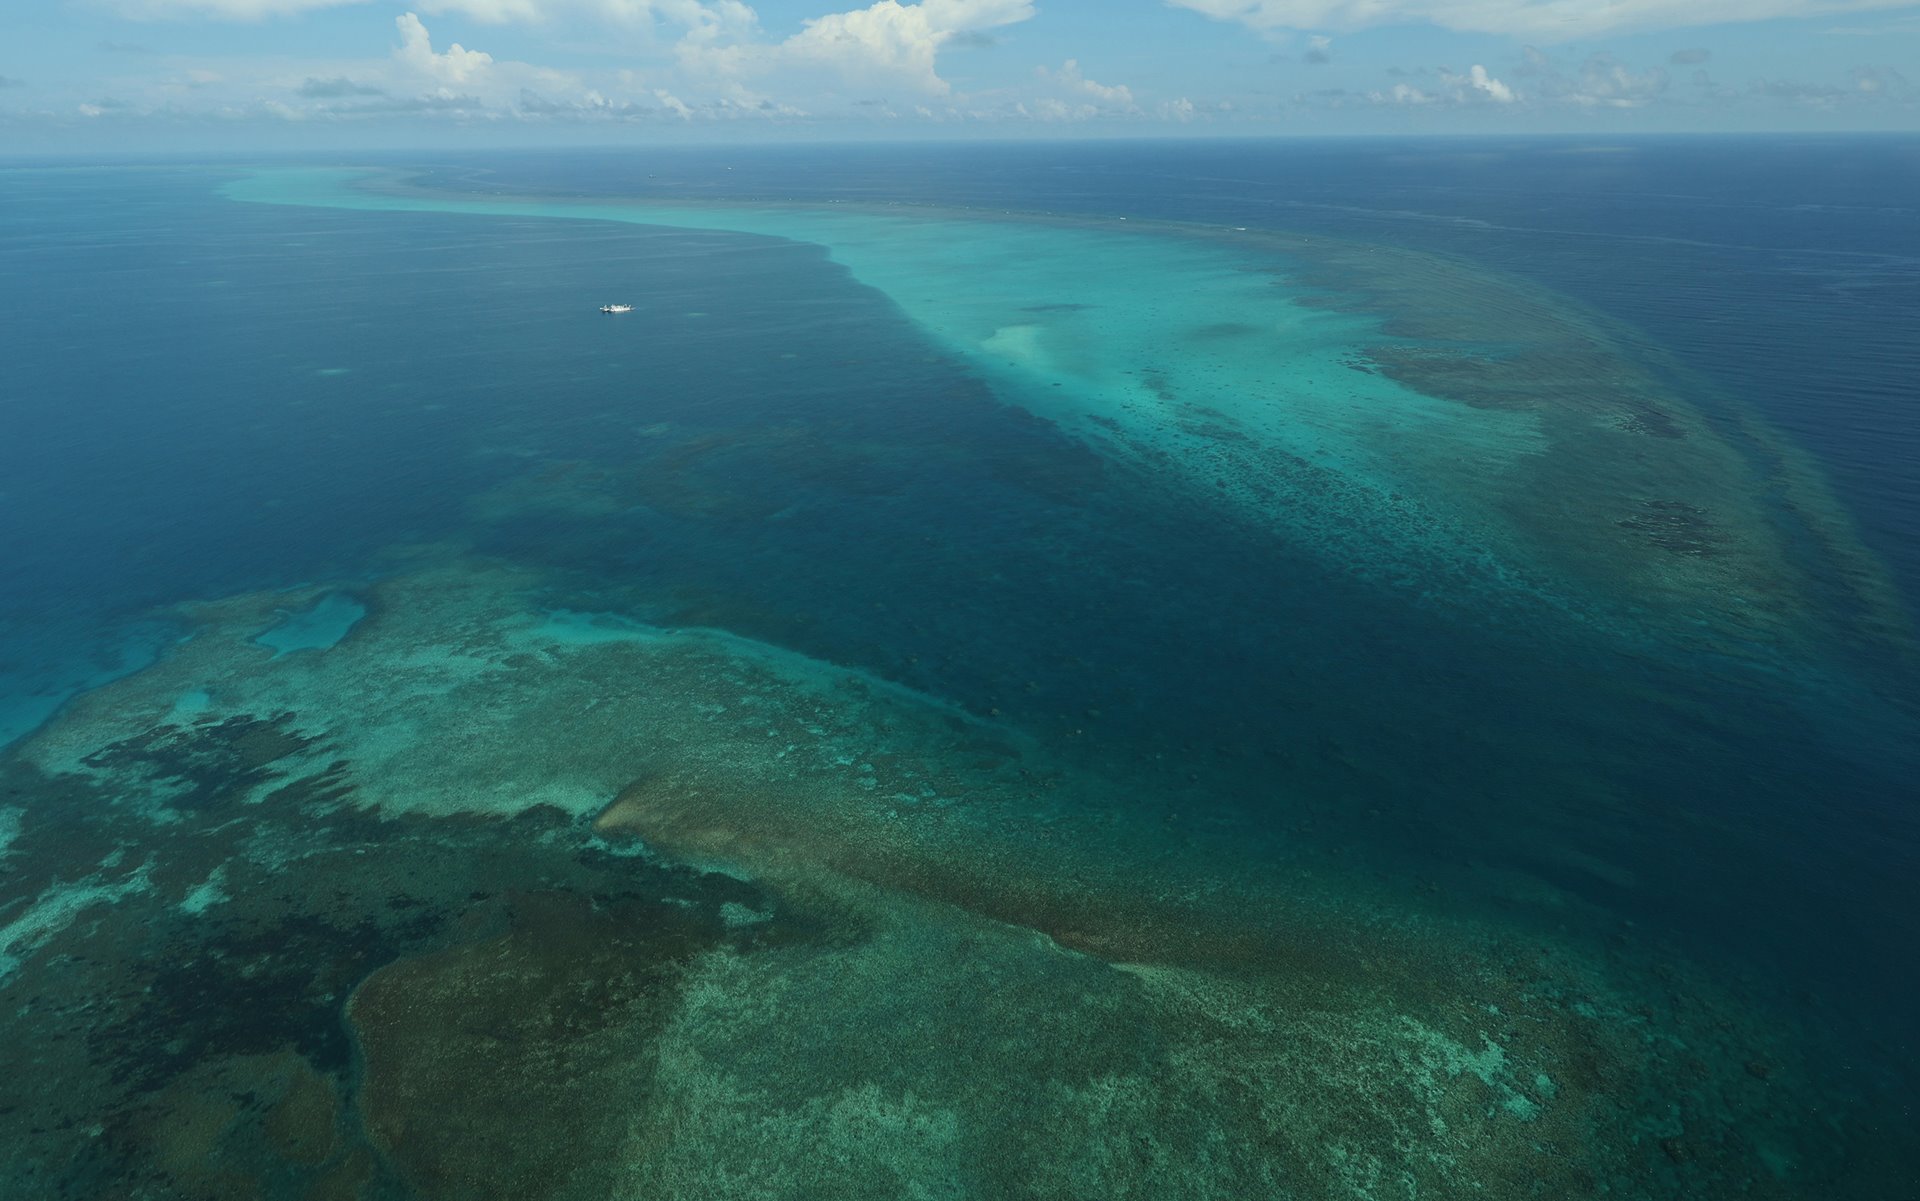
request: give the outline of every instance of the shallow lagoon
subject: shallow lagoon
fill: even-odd
[[[1806,972],[1832,912],[1813,902],[1844,865],[1851,907],[1899,887],[1859,845],[1862,751],[1885,750],[1902,718],[1875,700],[1904,652],[1887,588],[1808,462],[1739,410],[1676,391],[1633,342],[1593,313],[1415,254],[1371,274],[1345,243],[1290,250],[1211,232],[916,216],[491,202],[286,189],[274,198],[358,205],[344,217],[245,204],[267,239],[375,232],[412,267],[527,251],[453,283],[387,273],[412,306],[469,305],[435,343],[399,303],[390,357],[354,337],[300,359],[305,388],[341,387],[363,437],[441,384],[469,440],[402,440],[413,456],[484,463],[455,517],[361,556],[354,579],[202,597],[174,616],[192,635],[149,669],[83,695],[12,754],[11,988],[30,994],[17,1059],[74,1085],[32,1101],[17,1174],[80,1191],[135,1171],[182,1195],[322,1190],[452,1196],[511,1180],[515,1195],[1411,1195],[1473,1188],[1491,1195],[1826,1196],[1901,1180],[1899,1055],[1862,1055],[1870,1012]],[[440,349],[482,335],[539,373],[489,408],[483,371]],[[260,640],[350,590],[365,614],[283,655]],[[112,1151],[76,1160],[57,1130],[81,1113],[107,1114]],[[1837,936],[1832,954],[1900,945],[1899,929]],[[734,234],[604,229],[642,215]],[[1825,814],[1782,802],[1841,779]],[[591,314],[606,298],[635,299],[637,322]],[[1837,1135],[1811,1108],[1857,1114]]]

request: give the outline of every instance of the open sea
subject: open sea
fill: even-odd
[[[848,146],[389,154],[340,159],[0,163],[0,1146],[0,1196],[11,1198],[666,1198],[1887,1199],[1920,1196],[1920,141],[1905,136]]]

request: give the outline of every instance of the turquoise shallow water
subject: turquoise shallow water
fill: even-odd
[[[534,1196],[754,1195],[725,1180],[782,1179],[788,1195],[1169,1195],[1403,1196],[1378,1180],[1499,1195],[1823,1196],[1902,1180],[1912,1063],[1900,991],[1911,945],[1912,821],[1895,800],[1913,742],[1898,592],[1820,460],[1628,325],[1506,274],[1332,237],[978,213],[590,200],[559,173],[523,200],[343,188],[341,172],[40,176],[3,249],[43,295],[5,349],[32,374],[10,504],[16,664],[81,663],[129,620],[164,623],[160,663],[84,694],[8,757],[7,988],[21,995],[17,1064],[75,1082],[10,1110],[15,1176],[78,1196],[139,1171],[163,1191],[455,1196],[487,1177]],[[77,322],[89,295],[133,281],[166,303]],[[54,1130],[84,1112],[112,1130],[111,1150],[77,1157]],[[1855,1114],[1841,1143],[1798,1117],[1819,1108]]]
[[[1303,305],[1258,268],[1283,261],[1269,246],[1265,257],[1177,238],[1131,235],[1115,221],[1107,229],[972,217],[836,211],[831,208],[550,203],[462,198],[453,210],[480,215],[602,220],[781,237],[820,245],[859,282],[879,290],[939,346],[989,382],[999,396],[1088,440],[1122,442],[1130,454],[1153,457],[1195,489],[1218,490],[1220,469],[1203,458],[1208,439],[1188,429],[1198,409],[1224,414],[1271,459],[1295,460],[1319,478],[1385,498],[1434,468],[1433,458],[1471,458],[1492,476],[1538,447],[1539,430],[1528,414],[1477,415],[1419,394],[1379,374],[1354,372],[1344,361],[1380,339],[1379,323]],[[1485,532],[1435,529],[1472,519],[1449,508],[1472,504],[1471,496],[1434,493],[1412,536],[1382,514],[1362,540],[1322,527],[1313,532],[1328,552],[1359,563],[1409,537],[1459,559],[1482,559]],[[449,203],[355,189],[351,172],[263,173],[225,188],[236,199],[385,211],[444,211]],[[1312,513],[1276,514],[1288,503],[1229,484],[1256,519],[1313,522]]]
[[[332,592],[324,594],[305,608],[287,613],[282,621],[258,636],[257,642],[273,649],[277,655],[303,650],[324,650],[338,644],[366,614],[366,607],[345,593]]]

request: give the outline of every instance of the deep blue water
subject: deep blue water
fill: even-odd
[[[816,247],[729,235],[519,219],[325,211],[232,204],[213,195],[221,166],[120,166],[0,176],[0,361],[7,365],[0,453],[0,612],[16,687],[38,687],[175,601],[380,571],[381,547],[452,538],[556,571],[554,604],[729,629],[884,674],[1065,740],[1090,727],[1099,753],[1151,773],[1157,755],[1205,756],[1230,780],[1214,820],[1258,837],[1309,832],[1470,895],[1480,869],[1531,871],[1629,918],[1772,973],[1873,1025],[1893,1071],[1912,1071],[1916,892],[1914,682],[1891,670],[1823,699],[1725,662],[1638,662],[1543,631],[1464,629],[1264,544],[992,397],[878,295],[854,283]],[[409,158],[435,186],[554,196],[613,195],[902,202],[1288,228],[1438,251],[1536,280],[1631,324],[1700,378],[1699,403],[1751,404],[1815,458],[1912,605],[1920,585],[1920,143],[1908,138],[1632,142],[1418,142],[692,150]],[[476,499],[541,465],[628,473],[640,503],[618,512],[476,521]],[[646,327],[577,320],[579,297],[625,297],[662,316]],[[1556,852],[1568,844],[1621,872],[1582,873]]]

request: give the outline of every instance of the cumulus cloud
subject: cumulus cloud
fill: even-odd
[[[1332,102],[1336,108],[1357,100],[1376,105],[1417,107],[1426,106],[1508,105],[1518,103],[1521,98],[1511,86],[1492,75],[1484,65],[1474,63],[1464,75],[1444,67],[1420,74],[1431,79],[1430,87],[1422,87],[1406,82],[1396,83],[1390,88],[1358,93],[1335,89],[1303,94],[1300,99],[1314,98],[1321,102]],[[1408,72],[1396,70],[1394,74],[1408,76]]]
[[[1058,67],[1034,66],[1027,84],[981,91],[936,111],[924,104],[912,106],[911,112],[923,118],[940,122],[963,120],[983,122],[1033,122],[1053,124],[1148,118],[1129,86],[1102,82],[1089,77],[1077,59],[1066,59]],[[878,107],[878,115],[890,117],[906,116],[907,107],[882,103]]]
[[[1861,65],[1853,68],[1850,75],[1857,91],[1869,97],[1883,97],[1900,100],[1909,100],[1920,96],[1920,91],[1901,72],[1890,66]]]
[[[661,109],[629,99],[618,100],[607,97],[597,90],[590,89],[576,98],[552,98],[529,88],[522,88],[516,107],[520,117],[550,122],[571,123],[610,123],[644,121],[659,113]]]
[[[1106,85],[1085,77],[1077,60],[1068,59],[1056,70],[1040,67],[1035,69],[1035,78],[1046,93],[1013,103],[1005,115],[1050,123],[1084,121],[1139,113],[1131,89],[1123,85]]]
[[[1515,98],[1513,91],[1503,82],[1490,76],[1484,65],[1475,64],[1470,69],[1466,84],[1471,91],[1480,93],[1498,103],[1511,103]]]
[[[1910,7],[1912,0],[1615,0],[1606,4],[1590,0],[1167,0],[1172,4],[1218,20],[1235,22],[1265,34],[1302,30],[1348,30],[1396,24],[1430,24],[1457,31],[1502,34],[1559,42],[1610,32],[1684,28],[1716,24],[1826,15]]]
[[[936,72],[939,51],[956,41],[1030,19],[1036,13],[1031,0],[928,0],[904,5],[895,0],[880,0],[867,8],[830,14],[806,21],[802,31],[776,44],[716,44],[692,37],[682,43],[682,60],[689,66],[726,76],[749,77],[784,69],[821,70],[853,83],[901,86],[930,95],[947,95],[952,86]]]
[[[1607,54],[1591,54],[1574,66],[1564,67],[1536,47],[1526,47],[1522,77],[1528,79],[1531,92],[1543,102],[1592,109],[1606,108],[1619,109],[1639,108],[1654,102],[1669,90],[1672,77],[1660,66],[1638,72]],[[1711,87],[1703,72],[1696,72],[1696,85]]]
[[[1303,61],[1310,65],[1326,65],[1332,62],[1331,51],[1332,39],[1322,35],[1315,35],[1309,38],[1309,46],[1303,55]]]
[[[397,17],[395,23],[402,43],[393,51],[396,60],[417,73],[445,84],[463,84],[483,75],[494,61],[488,53],[468,50],[458,43],[452,43],[444,53],[436,53],[432,48],[429,32],[416,14],[409,12]]]
[[[895,0],[882,0],[867,9],[827,15],[807,22],[803,32],[787,40],[782,47],[788,58],[830,65],[852,77],[874,72],[902,77],[929,93],[946,94],[951,87],[935,73],[937,52],[957,35],[977,33],[1030,19],[1035,11],[1029,0],[927,0],[904,7]]]
[[[1432,85],[1424,88],[1402,81],[1387,89],[1377,89],[1362,93],[1350,93],[1343,89],[1329,89],[1303,94],[1297,99],[1331,107],[1343,107],[1359,99],[1374,105],[1414,107],[1434,106],[1501,105],[1516,104],[1521,98],[1512,87],[1494,76],[1482,64],[1474,64],[1465,75],[1443,67],[1432,73]]]
[[[1103,106],[1131,108],[1134,102],[1131,90],[1123,85],[1103,85],[1084,76],[1077,60],[1068,58],[1057,72],[1050,72],[1044,67],[1037,72],[1044,79],[1050,79],[1067,92],[1076,96],[1085,97]]]
[[[1711,56],[1711,52],[1704,48],[1688,48],[1676,51],[1669,57],[1669,62],[1674,65],[1695,65],[1707,62]]]
[[[1015,104],[1014,111],[1017,115],[1031,119],[1051,123],[1087,119],[1098,115],[1098,110],[1091,106],[1077,106],[1053,97],[1044,97],[1030,103],[1020,102]]]
[[[411,115],[462,121],[514,119],[516,97],[529,91],[542,96],[587,97],[592,90],[574,74],[522,62],[497,60],[490,54],[454,42],[437,49],[430,30],[415,12],[405,12],[393,21],[398,40],[384,59],[316,61],[305,64],[305,71],[290,71],[279,63],[259,64],[232,82],[242,112],[289,120],[350,120]]]
[[[1388,90],[1375,90],[1367,93],[1367,97],[1372,103],[1414,106],[1433,104],[1439,99],[1436,95],[1401,81]],[[1346,93],[1337,90],[1322,94],[1342,96]]]
[[[1670,78],[1667,72],[1657,67],[1638,73],[1606,54],[1595,54],[1584,61],[1576,77],[1576,85],[1566,96],[1578,105],[1620,108],[1642,107],[1652,102],[1669,88]]]

